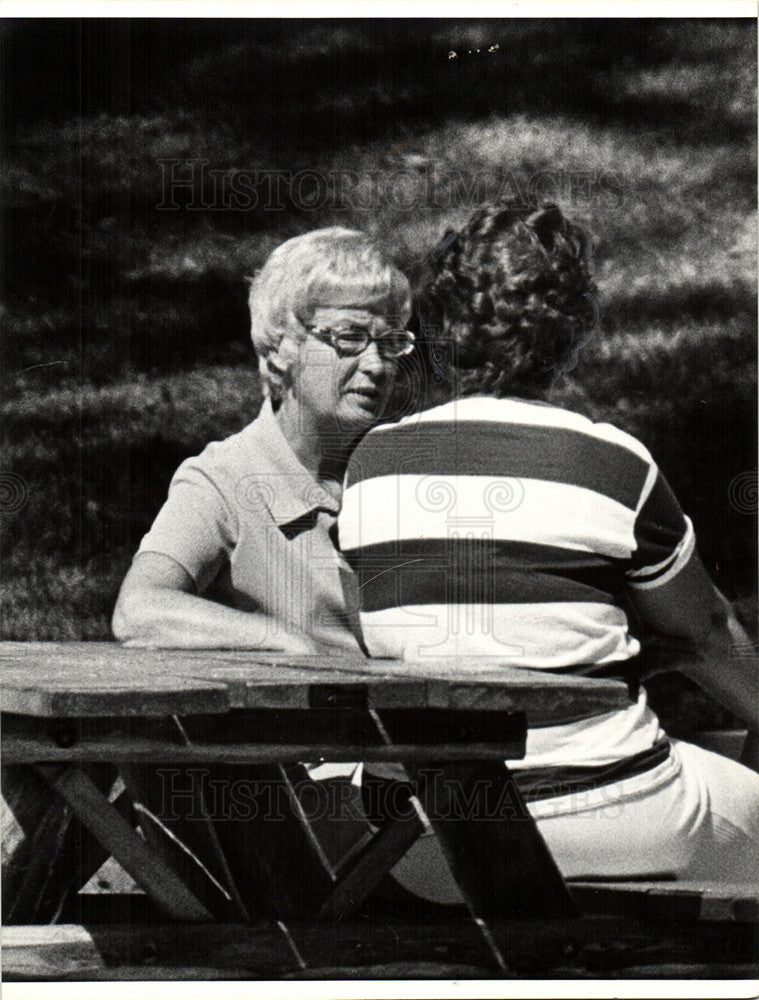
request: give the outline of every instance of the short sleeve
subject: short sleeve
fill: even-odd
[[[202,593],[213,581],[224,564],[229,559],[233,546],[233,521],[229,506],[208,471],[204,469],[199,459],[193,458],[183,462],[172,479],[167,499],[140,545],[138,553],[154,552],[169,556],[182,566],[193,579],[198,593]]]
[[[634,531],[636,546],[627,575],[629,585],[637,589],[651,589],[663,585],[679,573],[689,560],[695,548],[695,538],[691,521],[682,511],[676,497],[661,472],[654,468],[655,476],[652,486],[636,517]]]

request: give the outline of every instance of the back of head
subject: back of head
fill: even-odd
[[[448,231],[434,256],[419,297],[420,332],[436,359],[435,366],[441,361],[457,395],[544,397],[559,373],[573,366],[577,352],[593,329],[597,316],[586,232],[566,218],[555,204],[528,207],[506,204],[479,209],[460,232]]]

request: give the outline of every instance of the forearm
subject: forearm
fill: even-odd
[[[729,603],[715,588],[715,604],[710,630],[694,642],[693,655],[684,660],[681,669],[731,712],[747,724],[749,730],[759,731],[759,664],[756,655],[746,655],[751,649],[751,643],[745,631],[737,620]]]
[[[240,611],[189,593],[156,587],[146,587],[120,597],[113,618],[113,631],[118,640],[130,646],[158,646],[168,648],[217,648],[264,649],[297,653],[316,652],[316,646],[305,635],[294,630],[287,631],[281,623],[262,613]]]

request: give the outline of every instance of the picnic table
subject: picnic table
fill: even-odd
[[[3,902],[4,942],[24,968],[40,978],[57,978],[69,966],[83,978],[92,973],[91,939],[83,929],[54,927],[75,894],[110,855],[145,893],[166,925],[159,937],[180,978],[183,952],[195,957],[191,978],[198,976],[197,959],[213,939],[249,943],[245,967],[266,975],[291,963],[301,973],[338,955],[387,956],[388,942],[368,920],[351,925],[350,919],[425,830],[433,829],[468,909],[441,932],[411,921],[390,949],[393,958],[466,954],[478,968],[507,970],[517,939],[544,920],[576,923],[580,911],[524,805],[506,763],[524,756],[527,728],[569,722],[626,706],[628,689],[622,682],[550,674],[491,662],[423,661],[416,663],[346,657],[295,657],[246,651],[133,649],[106,643],[3,643],[1,647],[3,726]],[[403,809],[378,828],[307,805],[313,786],[304,765],[322,761],[402,762],[411,783]],[[120,931],[100,929],[112,953],[128,966],[148,929],[135,924]],[[220,804],[209,792],[233,788],[244,779],[247,796]]]

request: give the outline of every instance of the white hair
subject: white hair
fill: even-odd
[[[298,345],[306,335],[304,324],[308,322],[317,306],[373,305],[401,326],[407,321],[411,310],[411,295],[408,281],[371,239],[362,232],[339,227],[313,231],[288,240],[273,251],[261,270],[250,282],[248,302],[251,318],[251,336],[258,360],[264,393],[275,401],[281,398],[289,372],[297,356]]]

